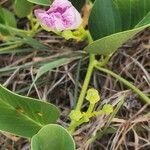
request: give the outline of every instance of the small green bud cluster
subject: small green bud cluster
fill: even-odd
[[[95,104],[100,100],[100,96],[97,90],[93,88],[92,88],[88,90],[87,93],[86,99],[92,104],[94,105]]]
[[[88,90],[87,93],[86,97],[85,97],[87,101],[89,101],[90,104],[87,111],[85,112],[83,112],[75,110],[71,111],[70,116],[71,120],[72,120],[78,124],[79,125],[85,122],[89,122],[89,121],[91,117],[99,115],[104,114],[108,115],[113,112],[113,106],[109,104],[105,104],[101,110],[99,111],[93,111],[96,103],[99,101],[100,101],[100,96],[97,90],[93,88],[92,88]]]

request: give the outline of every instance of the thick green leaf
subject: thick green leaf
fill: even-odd
[[[136,28],[141,27],[145,25],[150,24],[150,11],[139,23],[134,27]]]
[[[106,36],[117,32],[121,31],[121,19],[119,14],[119,10],[118,10],[116,5],[113,5],[113,4],[112,0],[96,0],[92,9],[89,20],[89,30],[91,34],[93,39],[95,40]]]
[[[13,134],[25,137],[29,137],[29,138],[36,134],[42,127],[46,125],[51,123],[55,123],[59,116],[59,112],[57,108],[54,105],[47,103],[31,98],[18,95],[8,90],[1,85],[0,86],[0,130],[2,131],[9,132]]]
[[[30,11],[31,12],[33,4],[32,6],[32,3],[31,3],[26,0],[15,0],[15,4],[14,5],[15,11],[18,17],[22,18],[23,17],[27,17],[25,16],[29,15]]]
[[[124,0],[126,1],[120,0],[95,0],[94,5],[91,12],[89,20],[89,29],[93,39],[98,41],[93,42],[85,48],[88,52],[93,53],[108,55],[113,52],[119,47],[126,41],[137,33],[139,32],[146,27],[148,27],[150,23],[150,18],[149,14],[150,10],[150,0]]]
[[[71,136],[66,129],[65,129],[59,125],[54,124],[50,124],[42,128],[37,134],[33,136],[31,143],[32,144],[31,147],[32,150],[75,150],[75,144],[72,137]]]
[[[78,11],[82,11],[81,10],[84,5],[86,1],[87,0],[69,0],[74,6]]]
[[[15,0],[11,0],[12,5],[14,2],[15,4]]]
[[[150,10],[150,0],[105,0],[95,0],[94,5],[91,12],[89,20],[89,29],[92,36],[94,40],[96,40],[115,33],[119,32],[133,29],[148,13]]]
[[[134,36],[136,34],[141,31],[145,28],[149,26],[150,26],[150,24],[148,25],[146,25],[142,27],[131,30],[126,31],[117,33],[115,34],[110,35],[95,41],[86,47],[85,48],[86,51],[90,53],[97,54],[101,54],[105,56],[106,56],[114,52],[124,43],[130,38]]]
[[[16,28],[16,23],[17,25],[16,20],[14,16],[13,13],[12,13],[6,9],[1,7],[0,8],[0,23],[6,26],[6,27],[9,26]],[[0,28],[0,33],[6,35],[4,34],[9,34],[8,30],[6,29],[4,29]]]
[[[147,15],[150,10],[150,0],[124,0],[126,1],[120,0],[112,0],[114,1],[114,5],[117,5],[119,10],[119,15],[120,13],[121,19],[122,31],[129,30],[127,29],[132,29]]]
[[[1,8],[0,6],[0,17],[2,20],[0,22],[2,21],[3,24],[4,22],[4,24],[12,27],[16,27],[16,20],[13,14],[14,13],[12,13],[8,10],[4,8]]]
[[[26,0],[28,1],[35,4],[41,5],[50,6],[50,5],[52,2],[52,0]]]

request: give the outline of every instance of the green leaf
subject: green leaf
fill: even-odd
[[[41,5],[50,6],[50,5],[52,2],[52,0],[26,0],[28,1],[35,4]]]
[[[145,25],[150,24],[150,11],[139,23],[134,27],[136,28],[141,27]]]
[[[86,2],[86,0],[69,0],[78,11],[81,11],[82,8]]]
[[[55,123],[59,116],[59,112],[57,108],[54,105],[47,103],[31,98],[18,95],[8,90],[1,85],[0,86],[0,129],[1,131],[10,132],[10,133],[24,137],[28,137],[30,138],[34,135],[44,126],[51,123]]]
[[[0,7],[0,23],[6,26],[6,27],[9,26],[16,28],[17,25],[15,24],[17,24],[16,21],[15,17],[14,17],[13,13],[12,13],[8,10],[4,8]],[[8,31],[7,29],[1,29],[0,27],[0,33],[5,35],[10,33]]]
[[[105,56],[106,56],[114,52],[124,43],[130,38],[133,37],[133,36],[147,27],[150,26],[150,24],[148,25],[146,25],[142,27],[131,30],[126,31],[117,33],[115,34],[110,35],[95,41],[86,47],[85,48],[86,51],[90,53],[97,54],[101,54]]]
[[[30,13],[32,9],[32,5],[33,7],[32,3],[31,3],[26,0],[15,0],[15,4],[14,5],[15,11],[18,17],[22,18],[25,17],[30,14]]]
[[[91,12],[89,20],[89,29],[93,39],[96,40],[100,39],[94,43],[86,48],[88,52],[93,53],[97,53],[105,55],[107,55],[114,51],[123,44],[126,40],[130,38],[143,29],[150,23],[150,17],[146,17],[150,11],[150,1],[148,0],[124,0],[126,1],[120,0],[95,0],[94,5]],[[143,24],[140,23],[142,20]],[[140,29],[137,27],[141,27]],[[94,48],[99,48],[97,49]]]
[[[89,29],[92,36],[94,40],[96,40],[100,38],[102,38],[111,34],[113,34],[119,32],[133,29],[148,13],[150,10],[150,1],[148,0],[124,0],[126,1],[120,0],[96,0],[92,9],[89,20]]]
[[[8,10],[4,8],[1,8],[0,6],[0,15],[1,21],[0,22],[4,23],[4,24],[15,28],[16,26],[16,20],[13,14],[14,13],[12,13]]]
[[[73,139],[66,129],[62,127],[59,125],[54,124],[50,124],[42,128],[37,134],[33,136],[31,143],[31,150],[75,150],[75,144]]]
[[[117,31],[121,31],[121,19],[119,14],[119,10],[117,8],[115,4],[114,6],[112,0],[96,0],[92,9],[91,12],[89,19],[89,30],[94,40],[104,37],[113,33],[116,33]]]

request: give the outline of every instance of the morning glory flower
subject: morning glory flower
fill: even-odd
[[[38,9],[34,11],[35,15],[39,21],[41,25],[49,30],[56,31],[73,30],[79,28],[80,24],[81,26],[82,19],[80,14],[72,4],[72,3],[67,0],[54,0],[54,1],[50,7],[47,11],[39,9]]]

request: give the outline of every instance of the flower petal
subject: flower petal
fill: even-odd
[[[66,0],[55,0],[48,10],[46,11],[39,9],[38,9],[34,11],[35,15],[42,25],[46,26],[52,30],[62,31],[63,30],[71,30],[76,29],[80,26],[82,19],[79,12],[76,9],[71,3],[70,1]]]

